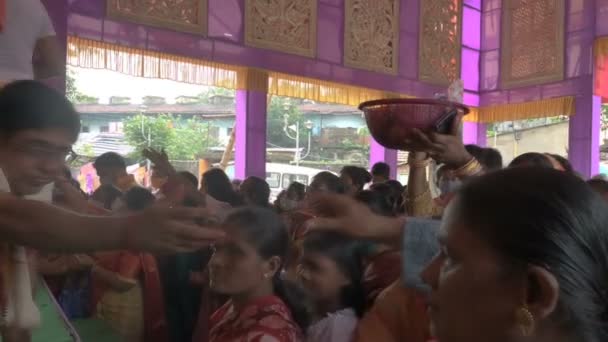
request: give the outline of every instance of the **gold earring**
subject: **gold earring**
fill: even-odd
[[[516,311],[516,320],[521,332],[522,336],[527,337],[531,336],[534,332],[535,328],[535,320],[533,315],[530,311],[527,306],[523,306]]]

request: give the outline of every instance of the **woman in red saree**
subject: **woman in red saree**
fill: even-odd
[[[97,254],[95,258],[95,264],[92,269],[93,277],[93,299],[94,311],[97,317],[105,321],[128,341],[164,342],[168,341],[168,336],[161,284],[156,261],[152,255],[145,253],[134,253],[127,251],[117,251]],[[154,202],[154,196],[147,190],[140,188],[133,188],[127,192],[124,198],[127,210],[132,211],[142,210]]]
[[[214,248],[214,253],[209,264],[210,287],[216,292],[229,296],[230,300],[212,315],[208,342],[261,342],[265,341],[288,342],[302,342],[302,332],[307,326],[307,311],[302,302],[302,297],[296,298],[294,288],[282,278],[283,263],[288,250],[289,238],[287,231],[278,215],[269,209],[259,208],[243,208],[230,213],[222,225],[228,236],[226,240],[217,243]]]

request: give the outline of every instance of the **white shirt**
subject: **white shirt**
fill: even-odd
[[[27,79],[34,79],[34,73],[32,63],[32,58],[36,44],[38,40],[46,37],[55,36],[55,31],[44,5],[38,0],[6,0],[6,22],[4,28],[0,33],[0,84],[14,80]]]
[[[326,317],[311,325],[307,330],[306,339],[307,342],[350,342],[354,341],[355,331],[358,323],[358,319],[355,312],[352,308],[348,308],[327,315]]]

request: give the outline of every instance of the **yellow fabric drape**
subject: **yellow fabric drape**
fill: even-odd
[[[412,96],[368,88],[360,87],[322,80],[253,68],[225,64],[113,44],[71,36],[68,36],[68,65],[86,68],[107,69],[139,77],[166,79],[182,82],[210,86],[266,92],[271,95],[303,98],[315,101],[357,106],[362,102],[384,98],[408,98]],[[472,107],[470,114],[465,117],[465,121],[486,123],[547,117],[563,115],[569,116],[575,114],[574,97],[562,97],[538,101],[476,108]],[[597,40],[595,53],[608,53],[608,38]]]
[[[275,72],[270,72],[268,92],[273,95],[309,99],[314,101],[334,103],[357,106],[362,102],[389,97],[407,97],[406,95],[402,95],[366,88],[353,86],[332,82],[299,76],[292,75]]]
[[[469,114],[464,117],[464,121],[469,122],[478,122],[479,120],[479,108],[473,107],[469,107],[470,111]]]
[[[594,47],[594,54],[596,58],[608,56],[608,37],[600,37],[595,40]]]
[[[146,50],[101,42],[72,36],[68,36],[67,63],[73,66],[87,68],[111,70],[130,75],[140,77],[164,79],[168,79],[181,82],[236,89],[237,81],[237,73],[240,68],[231,65]]]
[[[466,119],[469,121],[474,121],[482,123],[488,123],[506,121],[512,121],[528,119],[561,116],[571,116],[575,114],[575,98],[572,96],[568,96],[529,102],[508,104],[484,107],[479,108],[477,112],[472,111],[472,116]],[[472,120],[475,114],[477,116],[476,120]]]
[[[252,68],[240,68],[240,69],[237,75],[237,89],[242,90],[248,90],[264,92],[268,92],[269,77],[268,72],[264,70]]]

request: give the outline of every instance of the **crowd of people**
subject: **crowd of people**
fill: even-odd
[[[35,81],[17,81],[0,90],[0,191],[0,304],[2,341],[27,341],[37,322],[37,309],[31,306],[31,288],[36,286],[37,274],[42,274],[65,314],[72,319],[91,317],[103,321],[126,341],[166,342],[291,341],[331,342],[364,341],[460,342],[483,341],[570,341],[599,342],[608,340],[608,293],[605,285],[608,269],[608,181],[598,178],[585,182],[561,156],[538,153],[522,154],[503,169],[501,153],[493,149],[461,144],[459,117],[448,134],[414,131],[408,140],[410,174],[407,187],[390,178],[390,167],[382,162],[368,169],[346,165],[339,174],[320,172],[309,184],[293,183],[270,204],[270,188],[264,179],[252,177],[233,183],[222,169],[210,169],[199,177],[174,169],[164,151],[145,150],[143,156],[153,164],[152,189],[142,188],[126,171],[125,158],[112,152],[100,156],[93,162],[102,185],[91,195],[84,194],[70,176],[65,163],[80,130],[79,116],[63,95]],[[418,276],[423,287],[409,286],[415,262],[426,264]],[[428,172],[430,164],[440,165],[436,172]]]

